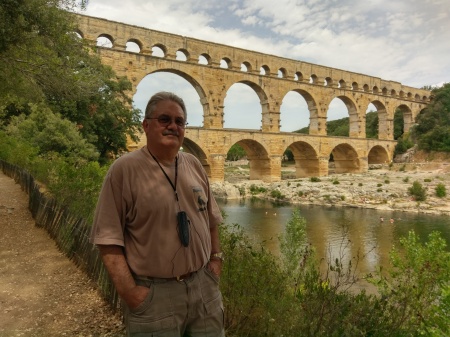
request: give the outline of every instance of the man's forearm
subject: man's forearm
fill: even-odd
[[[211,245],[211,252],[209,253],[217,253],[221,251],[219,237],[219,230],[218,226],[215,226],[211,228],[210,227]]]
[[[145,297],[145,290],[144,293],[142,287],[137,287],[129,268],[124,255],[122,247],[114,245],[99,245],[98,247],[104,264],[120,297],[131,307],[135,307],[140,304]]]

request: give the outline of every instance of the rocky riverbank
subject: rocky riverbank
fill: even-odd
[[[432,214],[450,214],[450,163],[447,156],[436,161],[429,161],[425,155],[416,154],[416,156],[409,156],[405,162],[373,167],[367,173],[359,174],[335,174],[324,177],[304,178],[293,178],[296,170],[292,167],[283,167],[282,172],[283,177],[282,181],[271,183],[248,179],[248,168],[242,167],[227,175],[226,182],[212,184],[213,194],[219,198],[229,199],[250,198],[254,197],[269,200],[287,202],[293,204],[303,204],[326,205],[338,207],[355,207],[412,212],[420,212]],[[414,181],[418,181],[426,190],[426,200],[418,202],[408,192]],[[444,184],[448,195],[440,198],[436,196],[436,188],[437,184]]]

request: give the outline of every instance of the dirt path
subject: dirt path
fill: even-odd
[[[28,210],[28,197],[15,182],[0,171],[0,333],[0,337],[19,336],[47,337],[56,336],[125,336],[120,317],[113,315],[98,293],[93,282],[57,249],[55,242],[51,239],[45,230],[35,227],[33,218]]]

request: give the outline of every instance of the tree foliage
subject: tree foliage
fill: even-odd
[[[128,94],[132,84],[126,79],[117,77],[110,67],[102,65],[99,58],[91,48],[76,34],[76,18],[69,12],[81,5],[85,5],[86,1],[78,2],[74,0],[5,0],[0,3],[0,80],[0,125],[4,127],[9,124],[13,116],[23,115],[27,116],[31,113],[32,105],[38,103],[42,106],[47,106],[54,113],[78,125],[80,132],[88,142],[95,146],[103,159],[126,150],[127,136],[135,140],[137,132],[140,128],[139,110],[131,108],[132,102]]]
[[[426,109],[418,116],[416,121],[417,123],[413,129],[413,134],[416,138],[420,149],[427,151],[441,151],[450,152],[450,82],[441,87],[433,90],[434,99]]]
[[[22,115],[13,117],[6,129],[7,134],[14,138],[23,140],[38,150],[38,155],[42,157],[50,159],[56,153],[68,159],[68,161],[76,166],[82,161],[94,161],[98,159],[98,153],[93,145],[88,143],[84,137],[79,133],[76,125],[67,119],[63,119],[59,114],[55,114],[45,106],[34,105],[31,107],[32,113],[28,116]]]
[[[227,154],[227,158],[225,158],[229,161],[234,161],[239,160],[245,157],[246,155],[246,153],[242,146],[238,144],[234,144],[230,149]]]

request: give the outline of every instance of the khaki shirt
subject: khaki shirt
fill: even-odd
[[[91,242],[98,245],[123,245],[126,259],[132,272],[138,275],[166,278],[177,276],[196,271],[208,263],[211,251],[210,227],[216,226],[223,221],[220,210],[211,192],[207,175],[198,159],[189,153],[178,152],[178,169],[177,190],[179,202],[177,202],[172,187],[159,166],[145,147],[120,157],[114,162],[106,175],[98,201],[91,236]],[[187,248],[181,244],[177,228],[177,214],[180,210],[186,212],[190,221],[190,242]],[[162,167],[169,175],[169,168]]]

